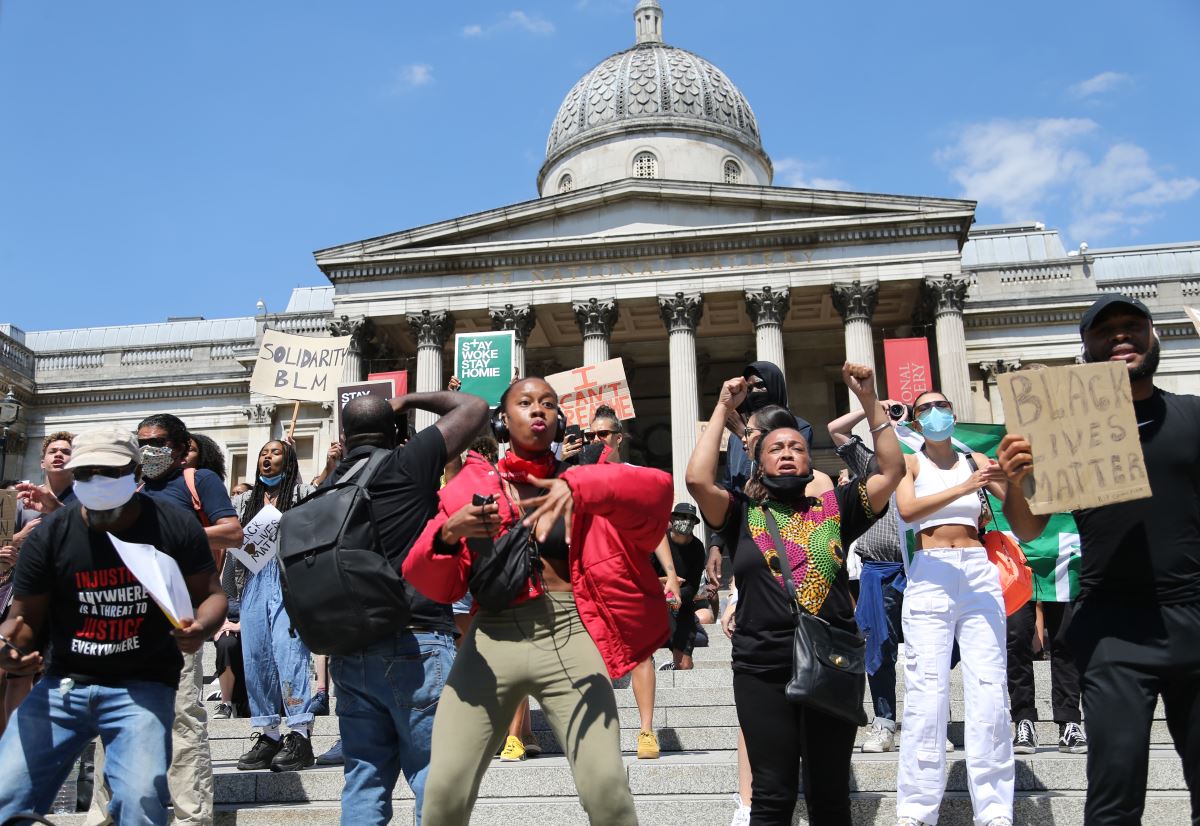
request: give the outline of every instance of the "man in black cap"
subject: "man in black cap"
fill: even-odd
[[[1118,294],[1105,294],[1086,311],[1080,325],[1084,362],[1120,361],[1126,363],[1146,474],[1154,495],[1149,498],[1078,510],[1073,513],[1080,532],[1082,559],[1079,601],[1065,636],[1080,670],[1084,714],[1089,726],[1088,789],[1084,820],[1088,825],[1141,823],[1147,785],[1151,726],[1159,696],[1163,699],[1168,726],[1180,756],[1191,797],[1192,823],[1200,823],[1200,397],[1169,393],[1153,385],[1161,348],[1149,310],[1138,299]],[[1049,517],[1033,515],[1019,483],[1033,471],[1032,449],[1026,437],[1010,433],[1002,441],[997,457],[1010,482],[1003,513],[1020,540],[1039,536]]]
[[[675,571],[680,583],[680,604],[671,619],[671,633],[667,644],[673,654],[673,670],[689,670],[693,668],[692,654],[696,636],[695,610],[706,559],[705,545],[694,535],[694,530],[700,520],[695,506],[689,503],[678,503],[671,514],[667,539]],[[652,561],[660,577],[668,576],[655,556]]]

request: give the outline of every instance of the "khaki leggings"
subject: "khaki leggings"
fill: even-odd
[[[583,625],[571,593],[551,593],[504,611],[477,613],[458,653],[439,702],[433,729],[431,763],[425,789],[422,817],[423,826],[467,826],[484,774],[520,702],[528,695],[537,700],[568,759],[582,805],[594,826],[636,826],[637,820],[620,749],[620,731],[615,696],[603,660]]]

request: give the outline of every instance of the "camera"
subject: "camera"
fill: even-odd
[[[893,403],[887,406],[887,414],[890,419],[894,421],[902,421],[905,417],[907,412],[906,405],[899,403]]]

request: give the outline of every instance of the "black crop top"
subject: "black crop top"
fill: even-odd
[[[538,544],[540,556],[545,559],[567,561],[569,554],[569,550],[564,519],[560,518],[555,523],[546,539]],[[522,500],[528,500],[544,495],[545,491],[532,485],[522,484],[514,484],[513,486]]]

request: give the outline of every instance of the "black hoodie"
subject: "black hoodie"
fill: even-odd
[[[778,366],[768,361],[758,361],[748,364],[743,372],[743,376],[757,375],[765,384],[768,403],[789,409],[786,379]],[[730,438],[728,446],[725,485],[729,490],[738,491],[742,490],[751,473],[751,459],[747,455],[740,438]],[[811,424],[797,415],[797,428],[805,438],[811,449],[813,432]],[[744,411],[743,416],[749,418]]]

